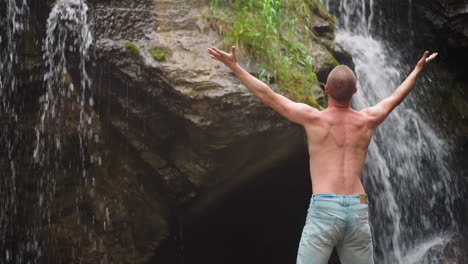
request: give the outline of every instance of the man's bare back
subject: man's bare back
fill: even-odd
[[[317,114],[313,121],[304,125],[309,141],[310,169],[313,185],[313,193],[344,194],[344,195],[359,194],[366,193],[361,182],[361,177],[365,159],[373,131],[370,120],[367,115],[348,108],[331,107]]]

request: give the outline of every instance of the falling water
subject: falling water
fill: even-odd
[[[88,8],[85,2],[81,0],[58,0],[49,15],[47,22],[46,37],[43,44],[44,59],[46,67],[44,77],[46,92],[40,99],[41,106],[40,115],[40,122],[36,129],[36,143],[33,155],[34,162],[40,166],[42,173],[37,189],[39,190],[37,200],[41,213],[40,217],[47,231],[51,223],[51,207],[54,200],[55,188],[58,180],[66,178],[69,174],[78,173],[81,177],[80,184],[87,184],[91,182],[88,171],[88,164],[93,162],[93,156],[89,154],[88,144],[93,137],[92,121],[93,115],[90,109],[93,105],[91,81],[89,74],[91,48],[93,39],[88,22],[87,14]],[[70,156],[64,157],[63,147],[67,142],[67,152],[71,146],[79,145],[75,153],[79,153],[78,165],[71,165]],[[77,215],[79,215],[78,204],[82,197],[81,188],[77,185],[75,197]],[[77,137],[79,144],[69,143]],[[77,220],[79,225],[79,216]]]
[[[365,187],[371,198],[371,223],[376,254],[376,262],[381,263],[433,263],[434,259],[442,260],[444,247],[459,229],[454,213],[454,204],[461,194],[457,188],[456,175],[449,170],[450,150],[432,125],[426,122],[414,99],[411,95],[394,111],[376,132],[370,146],[363,177]],[[361,109],[373,105],[392,94],[413,67],[404,64],[399,52],[392,48],[390,44],[380,39],[373,33],[376,16],[374,16],[375,9],[373,1],[327,1],[326,5],[329,11],[336,14],[340,21],[335,40],[352,54],[355,64],[355,71],[358,77],[358,92],[353,102],[354,108]],[[413,89],[424,89],[420,84]],[[414,58],[415,65],[419,58]]]
[[[18,213],[18,207],[17,170],[16,157],[18,150],[18,134],[15,130],[18,121],[18,117],[15,103],[18,87],[18,81],[16,78],[15,71],[22,66],[19,62],[17,48],[21,32],[27,27],[26,18],[28,11],[28,6],[27,1],[5,0],[0,0],[0,107],[0,174],[1,178],[0,187],[0,196],[1,200],[0,209],[0,263],[14,263],[19,260],[16,256],[15,252],[20,251],[28,252],[28,245],[17,243],[14,247],[10,241],[16,236],[17,228],[15,224],[16,217]]]
[[[51,137],[56,151],[60,151],[64,129],[73,125],[67,121],[67,112],[72,111],[79,113],[77,128],[79,132],[81,148],[85,137],[92,135],[91,123],[92,117],[86,110],[86,106],[93,107],[93,99],[89,96],[91,91],[91,80],[86,69],[90,58],[90,49],[93,39],[87,21],[87,5],[81,0],[58,0],[52,10],[47,21],[46,39],[44,43],[44,57],[47,69],[44,78],[46,85],[46,93],[41,99],[42,105],[40,126],[36,129],[37,143],[33,158],[38,162],[44,162],[48,157],[43,155],[46,141],[41,140],[41,136],[46,134]],[[73,67],[74,62],[77,62],[80,81],[78,89],[75,87],[69,67]]]

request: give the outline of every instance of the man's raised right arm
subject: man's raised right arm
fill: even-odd
[[[434,53],[429,56],[429,52],[426,51],[413,70],[408,76],[405,80],[394,92],[391,96],[383,100],[376,105],[362,110],[362,112],[368,115],[371,119],[374,128],[381,124],[385,119],[404,99],[409,93],[413,87],[417,79],[422,71],[428,63],[434,59],[439,53]]]

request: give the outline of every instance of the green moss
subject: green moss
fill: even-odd
[[[154,59],[158,61],[164,61],[172,52],[172,51],[169,47],[165,46],[155,46],[150,49],[150,52]]]
[[[134,55],[138,55],[140,54],[140,50],[138,46],[132,42],[128,41],[127,40],[124,44],[124,45],[127,50],[128,51],[132,54]]]
[[[319,84],[314,69],[314,62],[308,51],[316,37],[310,27],[313,18],[320,17],[333,24],[335,18],[326,12],[321,0],[259,0],[255,1],[239,0],[211,0],[210,13],[207,17],[208,24],[224,36],[226,49],[229,49],[231,45],[236,45],[239,55],[249,57],[258,63],[266,70],[259,75],[264,81],[275,80],[276,84],[295,100],[301,101],[316,107],[321,106],[315,99],[313,87]]]

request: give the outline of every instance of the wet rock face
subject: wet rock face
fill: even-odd
[[[439,51],[442,46],[453,48],[463,48],[468,46],[468,3],[464,0],[415,0],[411,1],[403,0],[395,0],[391,1],[377,0],[376,3],[379,8],[386,18],[396,22],[389,28],[387,33],[389,35],[388,39],[397,38],[396,41],[405,42],[414,42],[423,44],[434,43],[438,44]],[[409,40],[406,36],[414,38],[417,36],[417,39]],[[402,39],[397,39],[403,37],[402,34],[406,37]],[[380,24],[387,22],[381,21]],[[380,29],[384,26],[380,25]]]
[[[439,34],[447,37],[447,44],[456,47],[468,47],[468,3],[463,0],[434,0],[430,1],[417,1],[421,8],[424,15],[432,24]]]

